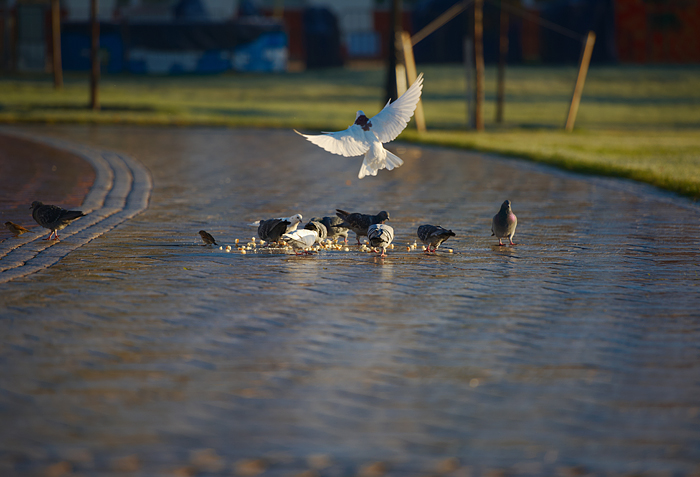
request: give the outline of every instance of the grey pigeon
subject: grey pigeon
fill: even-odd
[[[285,233],[282,237],[295,250],[295,254],[310,254],[310,252],[307,250],[315,244],[318,238],[318,234],[315,230],[301,229],[289,233]]]
[[[211,245],[209,244],[218,245],[212,235],[207,232],[203,230],[201,230],[198,232],[202,239],[205,245]]]
[[[8,221],[4,223],[4,224],[7,229],[17,237],[25,233],[29,232],[29,230],[22,226],[18,224],[16,224],[10,221]]]
[[[392,242],[394,238],[394,231],[391,226],[382,224],[374,224],[368,227],[368,237],[371,247],[380,247],[382,250],[381,257],[386,256],[386,249]]]
[[[510,200],[505,200],[501,206],[500,211],[492,218],[492,236],[496,236],[499,240],[499,245],[501,246],[505,245],[500,241],[504,238],[508,238],[511,245],[516,245],[512,240],[517,224],[517,218],[511,209],[511,204]]]
[[[316,232],[317,234],[316,242],[319,243],[327,238],[327,228],[322,223],[317,221],[312,220],[304,226],[304,230],[311,230]]]
[[[360,244],[360,236],[367,236],[369,226],[376,224],[383,224],[385,221],[390,220],[388,212],[382,211],[376,215],[372,215],[357,213],[349,213],[340,209],[336,209],[337,213],[336,215],[343,220],[342,226],[346,227],[355,232],[358,244]]]
[[[456,235],[450,230],[448,230],[440,226],[436,226],[428,224],[418,226],[417,233],[418,237],[426,247],[426,253],[436,252],[440,245],[450,237],[454,237]]]
[[[321,218],[315,217],[310,220],[312,221],[319,222],[325,226],[327,231],[327,238],[331,239],[335,239],[338,237],[343,237],[345,242],[347,243],[348,233],[348,228],[342,226],[344,220],[337,216],[327,216]]]
[[[258,235],[260,239],[269,242],[278,242],[283,234],[287,233],[287,228],[291,225],[290,221],[283,219],[268,219],[266,220],[261,220],[258,229]]]
[[[32,216],[39,225],[52,231],[49,236],[43,240],[50,240],[55,233],[55,239],[59,240],[57,231],[63,229],[73,221],[86,215],[81,211],[70,211],[54,205],[45,205],[39,201],[34,201],[31,206],[32,212]]]

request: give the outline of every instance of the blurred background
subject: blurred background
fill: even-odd
[[[360,65],[387,61],[391,18],[391,0],[99,0],[98,15],[100,26],[100,60],[103,72],[158,73],[245,71],[274,72],[312,68]],[[580,41],[542,26],[546,22],[583,35],[591,29],[597,36],[591,64],[633,63],[637,64],[664,63],[683,64],[700,62],[700,2],[693,0],[507,0],[511,15],[507,31],[510,46],[507,59],[510,64],[576,64],[581,50]],[[52,71],[51,0],[0,0],[0,66],[4,72],[35,72]],[[62,66],[65,71],[90,70],[90,2],[83,0],[60,0]],[[469,32],[469,12],[468,8],[415,46],[415,58],[417,63],[440,63],[463,62],[464,38]],[[458,2],[451,0],[403,0],[402,8],[403,29],[413,35]],[[484,2],[484,59],[487,64],[498,62],[500,0]]]

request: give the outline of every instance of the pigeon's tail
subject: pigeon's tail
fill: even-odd
[[[400,166],[404,164],[404,161],[400,158],[389,151],[387,149],[387,153],[385,161],[386,163],[386,168],[387,170],[391,170]]]
[[[66,211],[61,217],[62,220],[66,220],[70,221],[75,220],[86,215],[81,211]]]

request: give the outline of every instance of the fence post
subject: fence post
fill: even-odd
[[[408,80],[408,84],[411,85],[417,80],[417,71],[413,51],[412,43],[410,34],[404,30],[402,33],[402,46],[403,54]],[[418,132],[426,132],[426,127],[424,113],[422,105],[422,100],[419,100],[415,112],[415,122]]]
[[[576,118],[588,69],[596,36],[593,31],[589,31],[586,41],[583,53],[581,57],[580,66],[568,115],[565,128],[569,132],[573,131],[574,125]]]
[[[474,27],[475,71],[476,75],[475,82],[475,126],[477,131],[484,131],[483,109],[483,105],[485,93],[484,88],[484,68],[483,45],[483,0],[475,0],[474,5]]]
[[[52,36],[52,50],[54,85],[55,89],[61,89],[63,85],[62,65],[61,54],[61,44],[60,21],[60,9],[59,0],[51,0],[51,14]]]
[[[503,123],[504,98],[505,94],[505,70],[508,52],[509,44],[508,32],[509,28],[509,14],[503,6],[505,0],[501,0],[500,13],[500,28],[499,51],[499,59],[497,75],[497,92],[496,123]]]
[[[100,110],[98,85],[100,74],[99,45],[99,31],[100,33],[98,17],[98,0],[91,0],[91,60],[92,64],[90,88],[91,90],[91,109],[96,110]]]

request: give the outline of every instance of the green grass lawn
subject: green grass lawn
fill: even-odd
[[[700,198],[700,67],[594,67],[589,72],[574,134],[562,131],[576,75],[576,67],[511,67],[507,69],[505,123],[495,124],[495,68],[487,68],[485,116],[487,132],[479,133],[466,130],[465,75],[462,66],[420,66],[425,75],[424,104],[428,133],[419,135],[410,127],[399,139],[487,151],[517,156],[581,172],[625,177],[643,181],[696,199]],[[373,116],[383,105],[383,69],[335,69],[275,75],[247,74],[160,77],[104,75],[100,85],[101,112],[88,111],[89,85],[87,74],[66,74],[64,90],[54,91],[50,76],[20,77],[0,77],[0,123],[34,122],[169,125],[204,125],[297,128],[308,132],[343,129],[352,123],[357,108]]]

